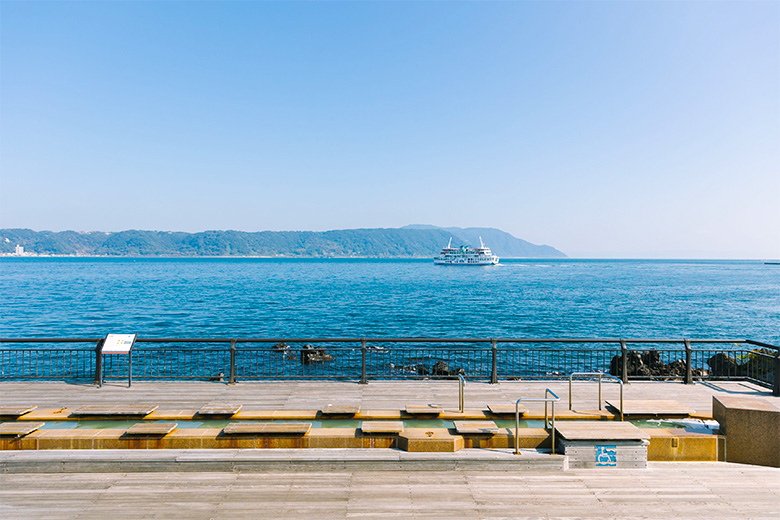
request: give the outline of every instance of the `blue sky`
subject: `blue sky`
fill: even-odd
[[[780,1],[654,2],[0,2],[0,7],[0,226],[58,230],[318,230],[363,227],[399,227],[410,223],[498,227],[532,242],[550,244],[574,256],[639,257],[780,258]]]

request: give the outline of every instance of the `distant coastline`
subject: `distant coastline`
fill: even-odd
[[[318,232],[310,231],[270,231],[254,232],[232,231],[207,231],[196,233],[132,230],[116,232],[37,231],[26,229],[0,229],[0,257],[80,257],[107,258],[128,257],[151,258],[260,258],[409,259],[432,258],[451,237],[454,244],[476,245],[481,237],[502,258],[567,258],[564,253],[550,246],[533,244],[496,228],[441,228],[433,226],[408,226],[401,228],[350,229]]]

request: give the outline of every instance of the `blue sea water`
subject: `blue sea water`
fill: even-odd
[[[780,345],[780,267],[753,261],[571,260],[503,260],[497,267],[437,267],[429,260],[338,260],[217,258],[213,259],[5,258],[0,259],[0,337],[100,337],[109,332],[136,332],[142,337],[380,337],[642,337],[747,338]]]

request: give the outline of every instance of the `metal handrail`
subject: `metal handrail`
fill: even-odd
[[[772,388],[772,395],[780,396],[780,346],[742,338],[714,339],[637,338],[629,339],[605,338],[459,338],[401,337],[353,338],[349,337],[321,338],[225,338],[141,338],[136,339],[135,353],[161,351],[170,352],[201,351],[215,352],[223,349],[230,354],[230,374],[229,383],[235,383],[237,375],[235,363],[238,353],[244,352],[251,353],[264,351],[275,343],[297,344],[301,343],[328,344],[329,349],[340,350],[361,351],[360,383],[367,383],[369,376],[366,369],[369,358],[365,342],[401,344],[392,349],[402,353],[417,350],[416,345],[427,343],[428,351],[443,355],[458,352],[491,353],[490,357],[481,361],[482,365],[489,364],[490,383],[498,383],[499,344],[509,346],[500,350],[506,358],[516,352],[560,352],[566,349],[554,345],[568,344],[599,345],[605,347],[582,350],[594,354],[614,352],[614,347],[620,347],[622,361],[617,369],[624,383],[628,383],[628,345],[668,344],[685,346],[685,373],[682,377],[686,384],[693,383],[693,357],[699,349],[691,349],[692,345],[715,344],[735,344],[743,349],[753,350],[757,347],[774,350],[774,359],[768,369],[762,371],[758,379],[742,374],[723,374],[729,378],[742,378]],[[0,355],[14,355],[44,351],[53,352],[58,349],[52,345],[63,345],[60,350],[68,353],[79,350],[98,352],[97,346],[104,337],[55,338],[47,337],[23,337],[19,338],[0,338]],[[582,364],[564,369],[563,373],[588,366]],[[34,343],[51,345],[31,347],[26,346]],[[75,347],[78,343],[87,344],[86,348]],[[448,374],[433,374],[432,377],[444,377]],[[763,353],[756,352],[762,359],[766,357]],[[633,373],[631,377],[646,378]],[[0,379],[5,375],[0,369]],[[541,376],[529,376],[537,380]],[[291,352],[299,350],[292,347]],[[525,344],[532,346],[524,349]]]
[[[461,374],[457,374],[459,381],[459,410],[462,414],[465,410],[465,377]]]
[[[572,405],[573,398],[572,385],[574,376],[598,376],[598,394],[599,410],[602,411],[602,377],[608,377],[618,382],[620,386],[620,420],[624,421],[623,408],[623,391],[624,383],[620,378],[601,372],[572,372],[569,377],[569,384],[568,388],[569,392],[568,396],[569,402],[569,410],[572,410],[573,403]]]
[[[515,447],[514,454],[520,454],[519,441],[519,431],[520,427],[519,416],[519,406],[521,402],[545,402],[545,416],[544,420],[546,429],[548,426],[548,421],[547,404],[551,402],[551,421],[550,425],[551,433],[551,453],[555,454],[555,403],[561,399],[548,388],[545,388],[545,398],[521,398],[517,399],[515,407],[515,430],[514,441]],[[547,395],[552,395],[553,399],[548,398]]]
[[[299,343],[303,342],[320,343],[359,343],[363,340],[376,343],[423,343],[427,342],[442,343],[514,343],[523,344],[564,343],[641,344],[660,343],[671,344],[683,344],[688,343],[711,344],[744,343],[759,346],[776,350],[780,350],[780,346],[741,338],[733,339],[717,339],[705,338],[699,339],[643,338],[624,339],[610,338],[451,338],[405,337],[391,338],[387,337],[371,338],[353,338],[349,337],[327,338],[227,338],[148,338],[138,337],[135,343],[239,343],[277,343],[282,342]],[[84,338],[56,338],[43,337],[39,338],[0,338],[0,343],[95,343],[104,337]]]

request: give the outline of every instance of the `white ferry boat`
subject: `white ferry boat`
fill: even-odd
[[[437,257],[434,257],[434,264],[439,265],[497,265],[500,259],[487,247],[484,244],[480,236],[480,247],[473,249],[467,246],[462,246],[455,248],[452,247],[452,239],[451,237],[447,247],[443,249]]]

